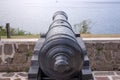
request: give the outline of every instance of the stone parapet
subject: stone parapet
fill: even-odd
[[[101,70],[103,71],[120,70],[120,40],[84,40],[87,50],[89,58],[90,58],[90,65],[93,71],[94,70],[101,71]],[[29,67],[31,61],[31,57],[33,53],[34,49],[34,48],[36,41],[21,42],[17,41],[18,42],[13,41],[13,42],[6,41],[4,42],[0,42],[0,71],[10,72],[13,71],[26,71],[30,68]]]
[[[118,40],[98,40],[94,41],[96,40],[91,41],[87,40],[88,41],[84,41],[87,48],[88,55],[90,59],[90,63],[92,70],[106,71],[115,70],[120,70],[120,41]]]
[[[31,59],[32,54],[33,54],[35,43],[36,42],[1,42],[0,45],[0,71],[10,72],[13,71],[27,71],[29,67]]]

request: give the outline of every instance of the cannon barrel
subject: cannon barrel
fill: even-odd
[[[81,37],[80,38],[80,34],[75,34],[71,26],[68,21],[68,17],[66,13],[62,11],[57,11],[53,16],[53,21],[49,27],[48,31],[44,37],[40,38],[37,42],[34,49],[34,53],[31,60],[31,63],[28,74],[28,80],[94,80],[92,74],[91,69],[89,63],[89,59],[87,55],[87,51],[85,47],[84,43]]]
[[[39,65],[42,71],[48,76],[54,79],[68,79],[73,77],[76,76],[77,73],[80,72],[81,69],[83,65],[83,61],[84,59],[82,50],[77,41],[76,38],[74,31],[73,32],[71,25],[67,22],[68,18],[66,13],[62,11],[59,11],[55,13],[53,17],[53,22],[50,26],[48,32],[47,32],[45,40],[41,49],[40,48],[39,57]]]

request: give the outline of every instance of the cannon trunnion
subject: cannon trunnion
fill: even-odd
[[[53,22],[50,26],[48,31],[46,34],[45,38],[43,38],[38,40],[34,49],[34,53],[31,60],[31,64],[28,75],[28,79],[31,80],[93,80],[93,76],[92,75],[91,70],[89,67],[89,60],[86,54],[87,54],[85,46],[80,36],[76,35],[72,29],[71,25],[67,22],[68,18],[65,12],[61,11],[59,11],[55,13],[53,17]]]

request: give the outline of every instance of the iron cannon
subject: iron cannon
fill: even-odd
[[[93,78],[90,67],[89,66],[89,60],[87,56],[87,52],[83,41],[82,40],[80,36],[80,34],[75,34],[75,33],[72,28],[72,27],[68,21],[68,17],[66,13],[62,11],[57,11],[53,16],[53,21],[49,27],[49,28],[44,38],[41,38],[38,40],[34,49],[34,53],[31,60],[31,64],[28,75],[28,79],[31,80],[93,80]]]

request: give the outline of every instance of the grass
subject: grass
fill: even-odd
[[[86,38],[120,38],[120,34],[81,34],[81,37]]]
[[[37,34],[33,35],[29,35],[19,36],[11,36],[10,40],[11,39],[28,39],[35,38],[39,38],[41,36]],[[7,37],[5,36],[1,36],[2,39],[7,39]]]
[[[84,38],[120,38],[120,34],[81,34],[81,37]],[[11,36],[11,39],[27,39],[36,38],[40,38],[40,35],[38,34],[34,34],[36,35],[32,35],[18,36]],[[1,36],[2,39],[7,39],[6,36]]]

